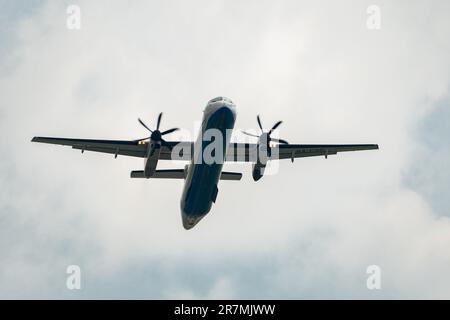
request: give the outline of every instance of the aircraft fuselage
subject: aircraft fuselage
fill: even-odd
[[[218,192],[218,185],[230,140],[229,132],[234,128],[236,117],[236,112],[234,104],[228,99],[224,98],[216,98],[209,102],[204,111],[202,125],[199,136],[194,145],[194,155],[189,166],[180,205],[184,229],[192,229],[203,217],[207,215],[216,199]],[[223,151],[220,155],[221,159],[210,164],[202,158],[205,154],[205,149],[208,144],[205,140],[205,133],[211,130],[221,131],[219,136],[224,140],[219,142],[223,147]]]

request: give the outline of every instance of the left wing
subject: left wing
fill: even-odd
[[[270,160],[294,159],[303,157],[322,156],[328,157],[328,155],[334,155],[340,152],[370,150],[374,150],[379,148],[377,144],[353,144],[331,145],[312,145],[290,144],[280,144],[271,148],[271,155]],[[226,160],[234,162],[255,162],[257,158],[257,152],[258,144],[239,143],[232,143],[228,151]]]
[[[318,156],[323,156],[328,157],[328,155],[334,155],[340,152],[358,151],[371,150],[375,150],[379,148],[377,144],[354,144],[332,145],[294,145],[288,144],[286,145],[278,145],[272,153],[276,157],[278,151],[278,158],[272,158],[275,159],[291,159],[292,161],[296,158]]]

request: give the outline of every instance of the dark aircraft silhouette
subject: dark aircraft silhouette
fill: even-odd
[[[244,143],[230,143],[230,138],[236,119],[236,108],[232,101],[224,97],[218,97],[209,101],[204,111],[201,132],[196,142],[174,141],[166,141],[163,137],[178,130],[178,127],[160,132],[162,113],[158,116],[156,129],[151,129],[139,118],[139,122],[151,133],[150,137],[142,139],[129,141],[73,139],[40,137],[34,137],[31,141],[36,142],[71,146],[76,150],[98,152],[136,157],[145,159],[144,171],[131,171],[131,178],[172,179],[184,179],[185,183],[181,201],[181,210],[184,229],[192,229],[210,210],[217,197],[219,180],[239,180],[243,177],[241,173],[227,172],[222,171],[224,162],[253,162],[252,176],[255,182],[262,178],[268,161],[273,160],[289,159],[293,162],[295,158],[333,155],[339,152],[378,149],[378,144],[322,145],[312,145],[290,144],[285,140],[270,137],[281,124],[280,120],[268,131],[264,131],[260,117],[256,118],[261,131],[260,135],[244,132],[247,135],[258,138],[258,143],[254,144]],[[177,160],[191,162],[183,169],[156,170],[159,160]],[[213,144],[217,148],[210,148]]]

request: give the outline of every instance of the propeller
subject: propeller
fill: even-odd
[[[257,122],[261,131],[261,135],[257,135],[243,131],[242,130],[243,134],[250,136],[255,137],[261,140],[263,139],[261,138],[267,138],[267,143],[270,143],[271,141],[282,144],[287,144],[289,143],[285,140],[281,139],[271,138],[271,134],[282,124],[282,120],[277,122],[273,126],[268,132],[264,132],[264,131],[259,114],[257,117]]]
[[[139,117],[138,122],[151,133],[150,137],[136,140],[134,141],[140,141],[145,140],[150,138],[152,140],[157,142],[161,142],[163,144],[168,145],[166,141],[162,138],[163,136],[174,132],[179,130],[179,128],[174,128],[166,130],[162,132],[160,130],[161,121],[163,113],[161,112],[158,117],[156,129],[153,130],[148,127]]]

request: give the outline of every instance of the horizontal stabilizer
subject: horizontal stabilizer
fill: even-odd
[[[185,179],[187,170],[182,169],[169,169],[165,170],[156,170],[154,174],[148,178],[155,179],[153,178],[160,179]],[[239,181],[242,177],[242,173],[230,172],[222,172],[221,175],[220,180]],[[131,178],[146,178],[144,171],[131,171]]]
[[[222,172],[221,175],[220,180],[230,180],[237,181],[241,180],[242,176],[242,173],[230,172]]]
[[[154,174],[150,177],[148,178],[165,179],[185,179],[185,170],[183,169],[169,169],[167,170],[156,170]],[[131,174],[131,178],[147,178],[144,173],[144,171],[132,171]]]
[[[133,178],[146,178],[144,174],[144,171],[132,171],[130,177]]]

